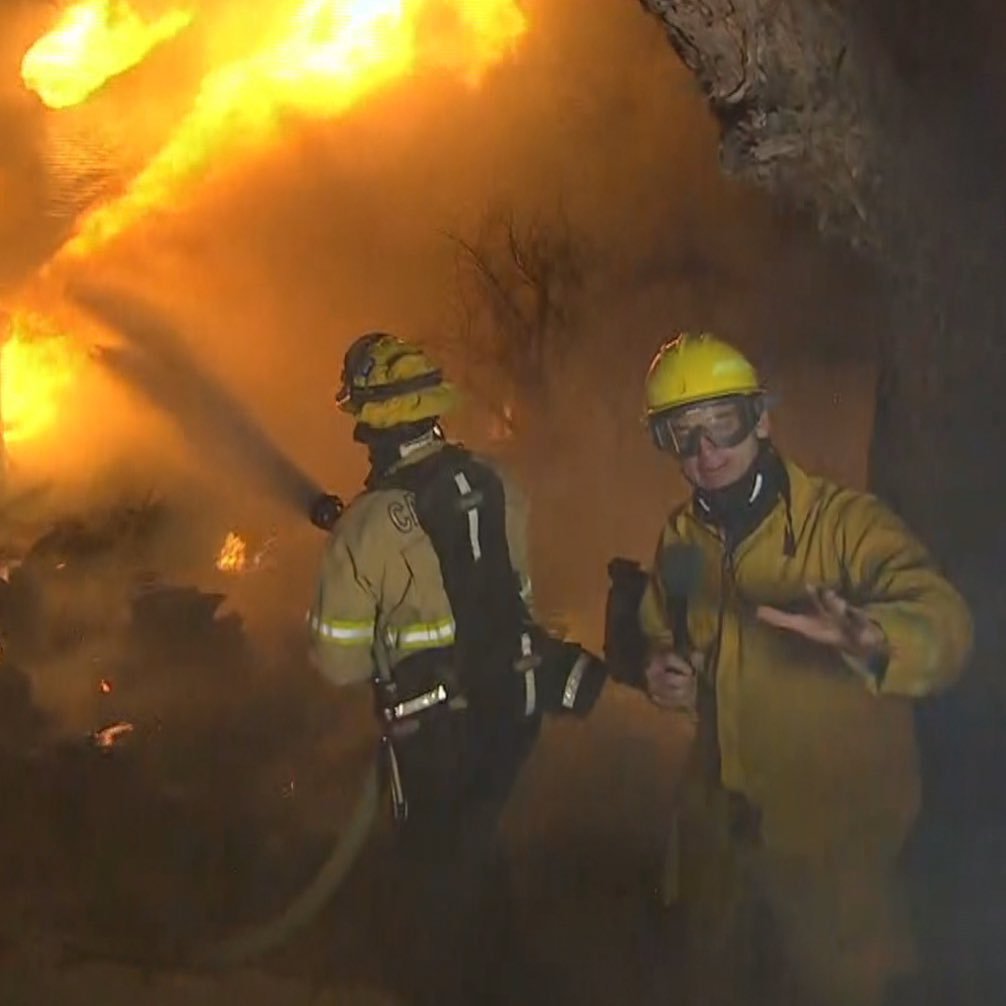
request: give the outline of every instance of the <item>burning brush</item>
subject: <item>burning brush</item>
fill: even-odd
[[[216,557],[215,566],[218,571],[229,574],[237,575],[254,570],[268,569],[271,565],[278,541],[276,534],[270,534],[256,551],[251,552],[247,540],[232,530],[227,535]]]
[[[71,232],[38,276],[38,289],[25,291],[8,322],[1,316],[0,407],[10,442],[29,440],[52,430],[60,400],[83,366],[83,353],[75,353],[77,332],[57,332],[48,317],[27,313],[29,303],[47,316],[63,307],[60,283],[103,247],[165,209],[183,207],[188,193],[214,168],[233,163],[236,148],[248,157],[269,146],[290,120],[336,120],[370,97],[423,71],[451,74],[472,87],[513,50],[528,28],[519,0],[268,0],[257,8],[256,28],[245,33],[213,13],[219,6],[170,0],[152,6],[135,0],[74,0],[60,4],[47,31],[25,51],[21,64],[22,82],[51,111],[47,120],[54,126],[52,188],[75,222]],[[228,56],[200,67],[201,77],[181,114],[171,119],[138,164],[118,147],[131,147],[136,133],[149,134],[149,100],[129,101],[129,73],[161,51],[164,59],[173,45],[190,54],[182,62],[215,51],[222,42]],[[91,101],[103,90],[117,87],[128,96],[107,106]],[[131,109],[144,127],[137,130],[124,114]],[[89,117],[80,121],[72,110],[87,105]],[[127,173],[109,186],[106,179],[120,171]]]
[[[245,571],[248,565],[247,550],[247,544],[240,536],[233,532],[229,531],[217,557],[215,565],[220,572],[237,574]]]

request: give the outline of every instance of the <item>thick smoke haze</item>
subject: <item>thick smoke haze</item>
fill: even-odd
[[[349,498],[361,487],[367,458],[333,403],[346,347],[362,332],[381,328],[426,343],[467,395],[447,431],[511,464],[531,495],[535,599],[542,615],[593,647],[600,645],[608,559],[619,553],[648,562],[665,514],[686,492],[672,462],[653,448],[641,420],[643,378],[654,350],[680,329],[712,329],[748,349],[778,401],[772,422],[781,445],[812,469],[862,485],[871,417],[879,297],[847,253],[822,245],[809,222],[781,214],[765,197],[724,179],[717,158],[717,126],[657,24],[632,0],[525,0],[527,35],[473,87],[452,73],[427,70],[376,92],[336,119],[277,118],[269,140],[230,131],[195,175],[133,227],[85,256],[53,258],[89,210],[124,191],[192,107],[205,74],[271,31],[296,0],[261,3],[203,0],[193,25],[75,109],[49,110],[19,82],[21,56],[52,23],[58,6],[34,0],[0,0],[0,312],[38,311],[79,342],[85,362],[60,401],[60,421],[41,440],[10,444],[4,516],[8,538],[17,519],[38,535],[55,515],[81,516],[98,533],[66,535],[102,546],[62,562],[61,541],[20,569],[40,637],[19,641],[35,701],[56,733],[77,743],[120,717],[137,725],[122,758],[136,779],[106,778],[120,763],[100,758],[87,786],[60,768],[25,779],[21,804],[80,807],[79,818],[24,834],[40,873],[25,883],[32,899],[48,889],[96,891],[107,915],[96,927],[129,946],[158,946],[165,932],[186,946],[274,912],[304,885],[352,803],[371,747],[371,704],[341,704],[307,664],[303,624],[324,537],[270,483],[269,472]],[[611,687],[588,724],[550,724],[514,799],[507,827],[532,942],[575,964],[585,993],[575,1001],[643,1001],[631,984],[649,980],[633,956],[645,871],[662,857],[674,780],[686,743],[640,695]],[[532,390],[492,354],[484,319],[465,335],[474,291],[459,240],[476,245],[500,218],[548,238],[568,238],[577,268],[560,307],[567,326]],[[366,954],[356,905],[370,904],[366,864],[360,884],[284,965],[298,981],[343,983]],[[229,530],[248,541],[249,573],[230,577],[213,564]],[[73,300],[81,289],[124,293],[104,301],[106,328]],[[169,326],[130,336],[131,304]],[[494,409],[514,405],[516,434],[503,436]],[[121,502],[135,501],[136,534],[122,534]],[[81,896],[84,933],[95,929],[91,899]],[[65,885],[51,880],[50,862],[75,873]],[[42,899],[42,934],[54,925]],[[117,1000],[103,971],[101,996]],[[12,915],[17,941],[28,928]]]
[[[519,220],[566,220],[587,254],[573,343],[549,377],[554,400],[514,460],[532,482],[539,593],[545,606],[572,616],[583,635],[596,633],[606,558],[617,550],[648,558],[660,520],[681,488],[667,461],[653,451],[639,422],[642,377],[654,348],[679,329],[717,329],[751,351],[780,399],[779,438],[810,463],[836,476],[862,482],[872,389],[871,330],[877,316],[868,282],[841,253],[822,247],[802,221],[780,217],[765,199],[724,179],[717,164],[716,128],[690,78],[650,19],[626,0],[535,0],[524,5],[530,28],[514,52],[473,88],[446,74],[431,73],[390,86],[332,121],[285,121],[274,141],[249,148],[225,141],[201,178],[104,249],[66,267],[71,280],[117,285],[170,312],[197,358],[313,479],[344,496],[357,491],[366,463],[332,401],[346,345],[360,332],[378,327],[446,348],[456,334],[457,247],[447,235],[474,236],[488,214],[503,206]],[[0,108],[3,129],[0,273],[5,304],[14,304],[70,225],[75,183],[79,206],[119,186],[178,122],[207,62],[221,55],[222,24],[234,24],[233,4],[202,4],[198,23],[76,110],[48,111],[19,87],[19,56],[52,16],[46,6],[24,2],[3,7]],[[283,525],[238,470],[212,462],[215,430],[183,424],[183,439],[142,400],[98,373],[64,403],[73,462],[48,447],[44,460],[59,474],[93,485],[112,459],[138,484],[208,501],[194,527]],[[317,537],[287,529],[303,553],[290,582],[273,584],[286,601],[308,593]],[[66,153],[77,142],[105,152],[108,177],[78,179]],[[485,444],[488,431],[475,402],[454,424],[472,443]],[[102,338],[80,321],[84,339]]]

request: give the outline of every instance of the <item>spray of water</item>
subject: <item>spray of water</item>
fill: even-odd
[[[195,360],[172,323],[162,312],[132,294],[79,283],[69,291],[74,300],[124,339],[120,345],[99,350],[99,361],[173,420],[190,446],[209,462],[253,484],[277,502],[307,516],[323,491],[276,443],[241,403]]]

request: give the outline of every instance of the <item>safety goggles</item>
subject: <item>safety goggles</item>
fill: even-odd
[[[700,452],[702,440],[708,440],[718,448],[730,448],[739,445],[751,434],[763,410],[762,396],[734,395],[670,409],[650,416],[649,425],[656,446],[681,458],[694,457]]]

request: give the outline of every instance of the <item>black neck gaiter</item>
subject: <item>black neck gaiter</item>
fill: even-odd
[[[699,519],[723,531],[729,548],[733,549],[750,535],[763,521],[781,498],[787,506],[787,537],[784,550],[791,555],[793,546],[791,520],[789,512],[789,478],[784,464],[770,441],[761,439],[757,456],[746,473],[733,484],[718,490],[695,489],[693,496],[693,508]]]
[[[354,428],[353,439],[367,446],[371,468],[365,484],[369,489],[377,482],[396,464],[406,455],[402,450],[412,443],[433,434],[433,438],[442,439],[435,418],[381,429],[360,423]]]

